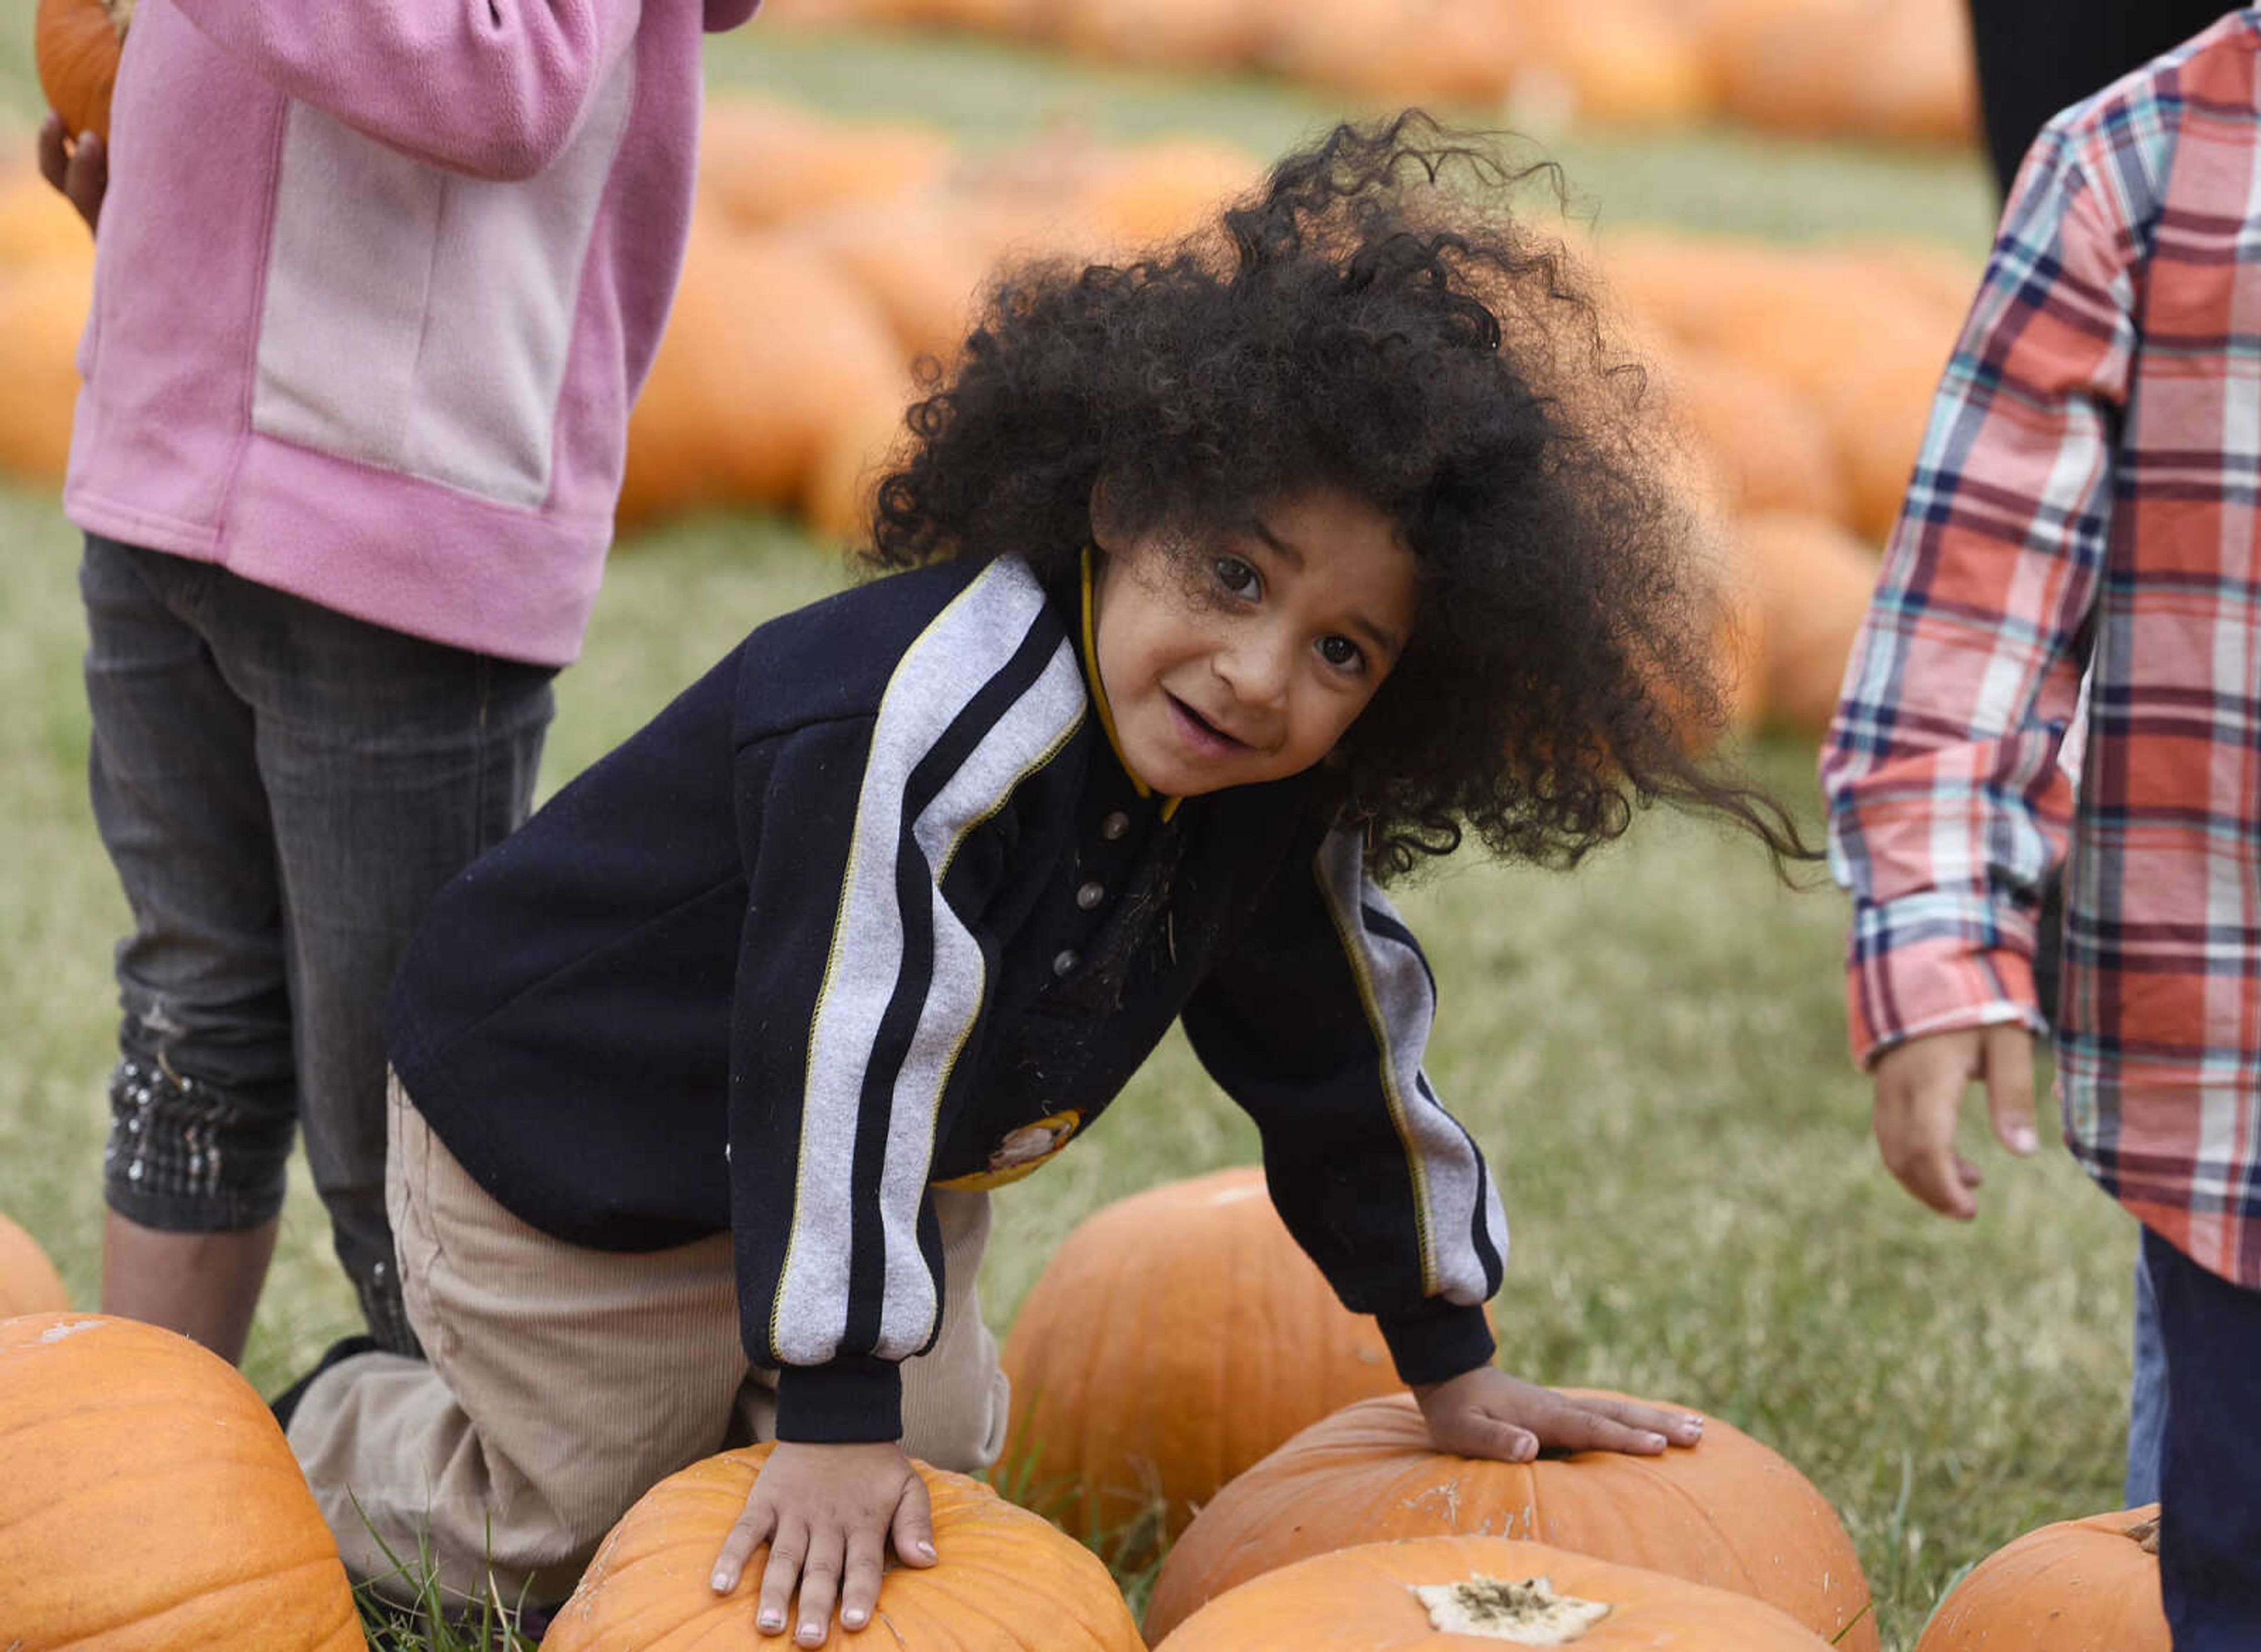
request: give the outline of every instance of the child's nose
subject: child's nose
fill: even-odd
[[[1238,699],[1249,705],[1266,706],[1275,704],[1284,698],[1291,670],[1292,649],[1282,640],[1267,636],[1246,638],[1218,655],[1217,671]]]

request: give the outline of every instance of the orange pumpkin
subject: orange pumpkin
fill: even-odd
[[[991,269],[990,248],[960,200],[945,190],[908,200],[886,203],[853,202],[793,220],[777,231],[780,243],[809,249],[833,265],[865,292],[884,313],[901,348],[904,362],[929,354],[946,366],[956,362],[971,326],[973,312]]]
[[[1968,31],[1959,0],[1814,0],[1756,18],[1722,40],[1719,63],[1728,110],[1754,125],[1774,130],[1960,145],[1970,142],[1977,132],[1976,83]]]
[[[60,487],[65,475],[80,379],[75,359],[92,291],[92,241],[81,232],[78,247],[64,255],[38,258],[12,268],[0,266],[0,384],[8,387],[0,396],[0,472],[32,483]]]
[[[807,527],[819,536],[852,549],[869,544],[879,478],[903,454],[910,439],[905,422],[905,411],[915,391],[907,384],[886,389],[874,385],[865,399],[841,408],[837,420],[821,442],[800,497],[800,514]]]
[[[1044,18],[1054,40],[1097,59],[1189,68],[1230,68],[1253,62],[1267,50],[1289,9],[1287,0],[1054,0]]]
[[[1176,239],[1213,226],[1225,205],[1256,183],[1262,168],[1252,154],[1235,147],[1200,138],[1157,140],[1102,157],[1082,176],[1066,205],[1066,216],[1085,225],[1108,247],[1134,250]]]
[[[0,1418],[6,1419],[8,1472],[0,1477],[0,1577],[9,1646],[32,1652],[69,1647],[127,1652],[183,1647],[226,1647],[246,1652],[362,1652],[365,1641],[335,1544],[268,1407],[233,1367],[183,1336],[123,1318],[54,1312],[0,1321]]]
[[[1159,1644],[1158,1652],[1496,1652],[1511,1643],[1576,1646],[1591,1652],[1823,1652],[1828,1643],[1777,1610],[1749,1597],[1538,1543],[1477,1536],[1444,1536],[1366,1544],[1312,1557],[1261,1576],[1210,1601]],[[1532,1631],[1554,1627],[1556,1634],[1543,1641]]]
[[[1143,1645],[1129,1610],[1105,1569],[1092,1554],[975,1480],[919,1465],[930,1502],[938,1563],[931,1569],[892,1568],[886,1576],[872,1625],[857,1635],[835,1634],[826,1642],[906,1652],[1141,1652]],[[733,1592],[717,1596],[707,1583],[714,1562],[772,1447],[766,1444],[709,1457],[660,1482],[631,1507],[607,1539],[542,1643],[545,1652],[765,1652],[791,1643],[757,1634],[754,1614],[767,1549],[757,1549]]]
[[[1528,40],[1534,17],[1530,0],[1334,0],[1334,4],[1298,6],[1281,17],[1268,56],[1273,67],[1289,75],[1383,104],[1449,102],[1497,104],[1529,59]]]
[[[1846,664],[1877,584],[1877,561],[1866,543],[1825,519],[1784,514],[1760,514],[1743,519],[1740,535],[1759,591],[1764,660],[1763,700],[1769,722],[1805,735],[1825,732],[1839,700]]]
[[[0,1216],[0,1320],[25,1314],[65,1311],[70,1308],[69,1297],[61,1280],[43,1250],[27,1232],[4,1216]]]
[[[937,131],[908,122],[835,121],[780,104],[731,97],[711,102],[702,117],[699,178],[701,190],[739,227],[764,226],[848,203],[901,199],[941,183],[955,153],[949,139]]]
[[[882,315],[865,296],[817,255],[768,236],[734,230],[712,212],[694,215],[678,293],[650,374],[631,414],[619,516],[631,525],[700,506],[754,505],[786,509],[799,504],[824,445],[851,410],[868,406],[875,396],[896,393],[902,375],[899,350]]]
[[[1836,440],[1810,399],[1771,373],[1714,349],[1682,349],[1665,366],[1666,393],[1698,446],[1714,460],[1729,507],[1738,512],[1787,510],[1848,521],[1852,514],[1851,494]]]
[[[1541,14],[1532,46],[1534,83],[1542,89],[1554,81],[1567,96],[1568,111],[1582,124],[1647,127],[1686,124],[1710,117],[1719,107],[1720,93],[1716,70],[1693,25],[1676,4],[1653,0],[1580,0],[1580,4],[1553,8]]]
[[[107,140],[111,100],[124,38],[130,24],[135,0],[39,0],[34,24],[34,54],[41,90],[72,136],[90,133]]]
[[[1163,1562],[1145,1619],[1150,1640],[1165,1635],[1209,1600],[1257,1576],[1309,1556],[1371,1542],[1458,1534],[1525,1539],[1766,1600],[1847,1652],[1872,1652],[1877,1642],[1865,1582],[1849,1537],[1829,1504],[1789,1462],[1727,1423],[1708,1419],[1702,1444],[1650,1458],[1597,1451],[1518,1464],[1438,1454],[1410,1395],[1358,1402],[1311,1426],[1227,1485],[1202,1508]]]
[[[0,169],[0,269],[55,257],[86,262],[91,238],[88,226],[65,197],[32,169],[26,168]]]
[[[1980,1562],[1949,1594],[1923,1631],[1914,1652],[2170,1652],[2171,1637],[2163,1610],[2158,1562],[2153,1545],[2159,1505],[2152,1505],[2054,1524],[2027,1533]]]
[[[1167,1533],[1181,1530],[1197,1505],[1292,1435],[1349,1402],[1402,1389],[1375,1322],[1344,1308],[1273,1209],[1260,1170],[1239,1167],[1155,1188],[1109,1205],[1083,1222],[1063,1242],[1016,1316],[1001,1356],[1015,1393],[1015,1419],[998,1473],[1006,1484],[1027,1483],[1026,1500],[1078,1533],[1128,1550],[1153,1535],[1138,1524],[1158,1512]]]

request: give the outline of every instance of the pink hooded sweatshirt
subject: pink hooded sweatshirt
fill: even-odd
[[[65,495],[66,514],[82,528],[126,542],[221,564],[241,576],[398,630],[471,650],[555,666],[576,657],[611,535],[629,407],[651,362],[678,278],[690,216],[700,95],[700,32],[743,23],[755,0],[140,0],[117,83],[105,198]]]

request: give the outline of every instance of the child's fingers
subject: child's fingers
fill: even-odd
[[[849,1630],[859,1630],[869,1621],[879,1595],[884,1568],[886,1533],[882,1529],[858,1527],[848,1535],[842,1585],[840,1616],[843,1626]]]
[[[769,1553],[763,1572],[757,1617],[757,1627],[765,1634],[783,1634],[787,1627],[795,1586],[800,1578],[802,1564],[810,1540],[807,1525],[789,1517],[780,1517],[772,1535]]]
[[[1891,1052],[1877,1065],[1872,1125],[1886,1168],[1913,1195],[1941,1213],[1964,1219],[1976,1213],[1970,1194],[1970,1167],[1955,1153],[1953,1139],[1961,1096],[1976,1057],[1976,1039],[1960,1031],[1913,1040]]]
[[[2010,1151],[2021,1156],[2033,1153],[2039,1145],[2035,1124],[2032,1037],[2021,1024],[2010,1024],[1987,1027],[1984,1038],[1985,1087],[1991,1117],[1998,1140]]]
[[[1651,1428],[1633,1426],[1590,1405],[1565,1400],[1558,1410],[1543,1419],[1541,1426],[1547,1445],[1571,1450],[1604,1450],[1635,1454],[1657,1454],[1666,1450],[1669,1442],[1665,1433]]]
[[[1432,1443],[1460,1455],[1490,1458],[1509,1462],[1532,1462],[1537,1455],[1541,1443],[1537,1434],[1521,1426],[1473,1411],[1452,1419],[1442,1432],[1442,1440],[1432,1433]]]
[[[909,1476],[904,1491],[898,1503],[890,1528],[895,1554],[908,1565],[923,1567],[936,1563],[937,1554],[933,1538],[930,1502],[924,1483],[915,1475]]]
[[[844,1566],[845,1543],[843,1532],[829,1523],[811,1529],[808,1547],[801,1563],[796,1641],[801,1647],[820,1647],[827,1638]]]
[[[1693,1445],[1701,1439],[1704,1424],[1702,1417],[1687,1411],[1647,1404],[1637,1401],[1598,1397],[1580,1399],[1576,1403],[1588,1410],[1597,1411],[1635,1431],[1657,1433],[1676,1445]]]
[[[64,126],[60,116],[50,111],[41,125],[37,140],[38,167],[45,180],[59,191],[66,190],[66,177],[69,159]]]
[[[727,1593],[736,1587],[748,1558],[770,1536],[775,1523],[775,1512],[757,1486],[749,1496],[746,1506],[727,1535],[713,1568],[709,1583],[717,1593]]]

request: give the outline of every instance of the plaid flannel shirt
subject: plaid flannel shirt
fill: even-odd
[[[1945,378],[1823,754],[1834,873],[1855,897],[1848,995],[1855,1051],[1863,1062],[1912,1036],[2006,1021],[2042,1031],[2030,971],[2039,892],[2052,865],[2066,864],[2064,967],[2057,1026],[2058,1083],[2069,1146],[2091,1174],[2140,1218],[2212,1272],[2261,1288],[2261,11],[2249,8],[2056,118],[2028,154]],[[2085,669],[2092,674],[2086,750],[2078,791],[2056,762]]]

